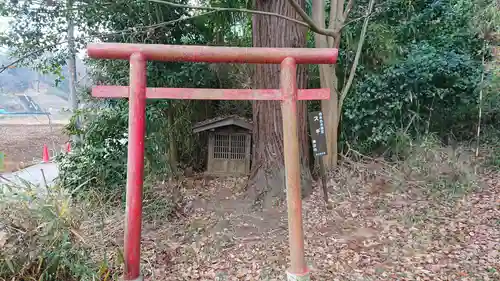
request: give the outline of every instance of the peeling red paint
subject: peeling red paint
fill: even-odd
[[[126,199],[126,220],[124,238],[125,280],[134,280],[138,278],[140,274],[140,246],[141,234],[142,212],[142,197],[144,166],[144,149],[145,127],[146,84],[146,61],[140,53],[135,53],[130,58],[130,84],[129,117],[128,148]]]
[[[180,62],[236,63],[280,64],[285,58],[290,57],[295,59],[297,64],[332,64],[336,63],[338,53],[338,49],[326,48],[252,48],[230,47],[199,46],[181,45],[138,44],[105,43],[97,43],[88,45],[87,50],[89,57],[93,58],[108,59],[117,59],[128,60],[131,54],[138,52],[142,53],[147,60],[151,60],[169,62],[173,61]]]
[[[307,272],[307,266],[305,262],[304,251],[304,244],[302,218],[302,206],[300,176],[300,156],[297,117],[297,97],[296,64],[293,58],[288,57],[281,62],[280,85],[283,98],[282,107],[285,170],[287,197],[289,236],[291,266],[289,272],[295,274],[299,274]]]

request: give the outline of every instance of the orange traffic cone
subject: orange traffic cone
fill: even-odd
[[[48,147],[45,143],[44,145],[43,150],[43,162],[45,163],[49,162],[49,154]]]

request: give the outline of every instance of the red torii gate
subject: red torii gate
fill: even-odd
[[[95,86],[91,94],[96,97],[129,98],[129,120],[125,231],[124,238],[124,252],[125,268],[124,279],[138,281],[143,279],[140,273],[140,251],[142,212],[142,198],[144,159],[145,114],[146,98],[157,99],[254,100],[280,100],[282,108],[284,143],[284,155],[286,179],[290,253],[291,265],[287,272],[288,280],[309,280],[309,273],[304,256],[304,245],[302,219],[302,206],[300,180],[300,157],[297,127],[297,100],[320,100],[329,99],[330,89],[320,89],[298,90],[296,79],[296,64],[336,64],[338,49],[317,48],[313,49],[283,48],[248,48],[192,46],[101,43],[88,45],[88,54],[90,58],[130,60],[130,86]],[[147,88],[146,65],[147,60],[170,62],[246,63],[263,64],[281,64],[280,89],[227,89]]]

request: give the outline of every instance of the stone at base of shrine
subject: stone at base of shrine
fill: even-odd
[[[291,273],[287,271],[287,281],[310,281],[310,275],[309,271],[306,272],[301,274]]]

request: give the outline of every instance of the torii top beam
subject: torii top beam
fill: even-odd
[[[294,59],[297,64],[335,64],[338,56],[338,50],[330,48],[266,48],[219,47],[207,46],[173,45],[147,44],[100,43],[88,44],[88,55],[92,58],[129,60],[132,53],[141,53],[148,61],[179,62],[233,63],[274,64],[280,64],[285,58],[290,57]]]

